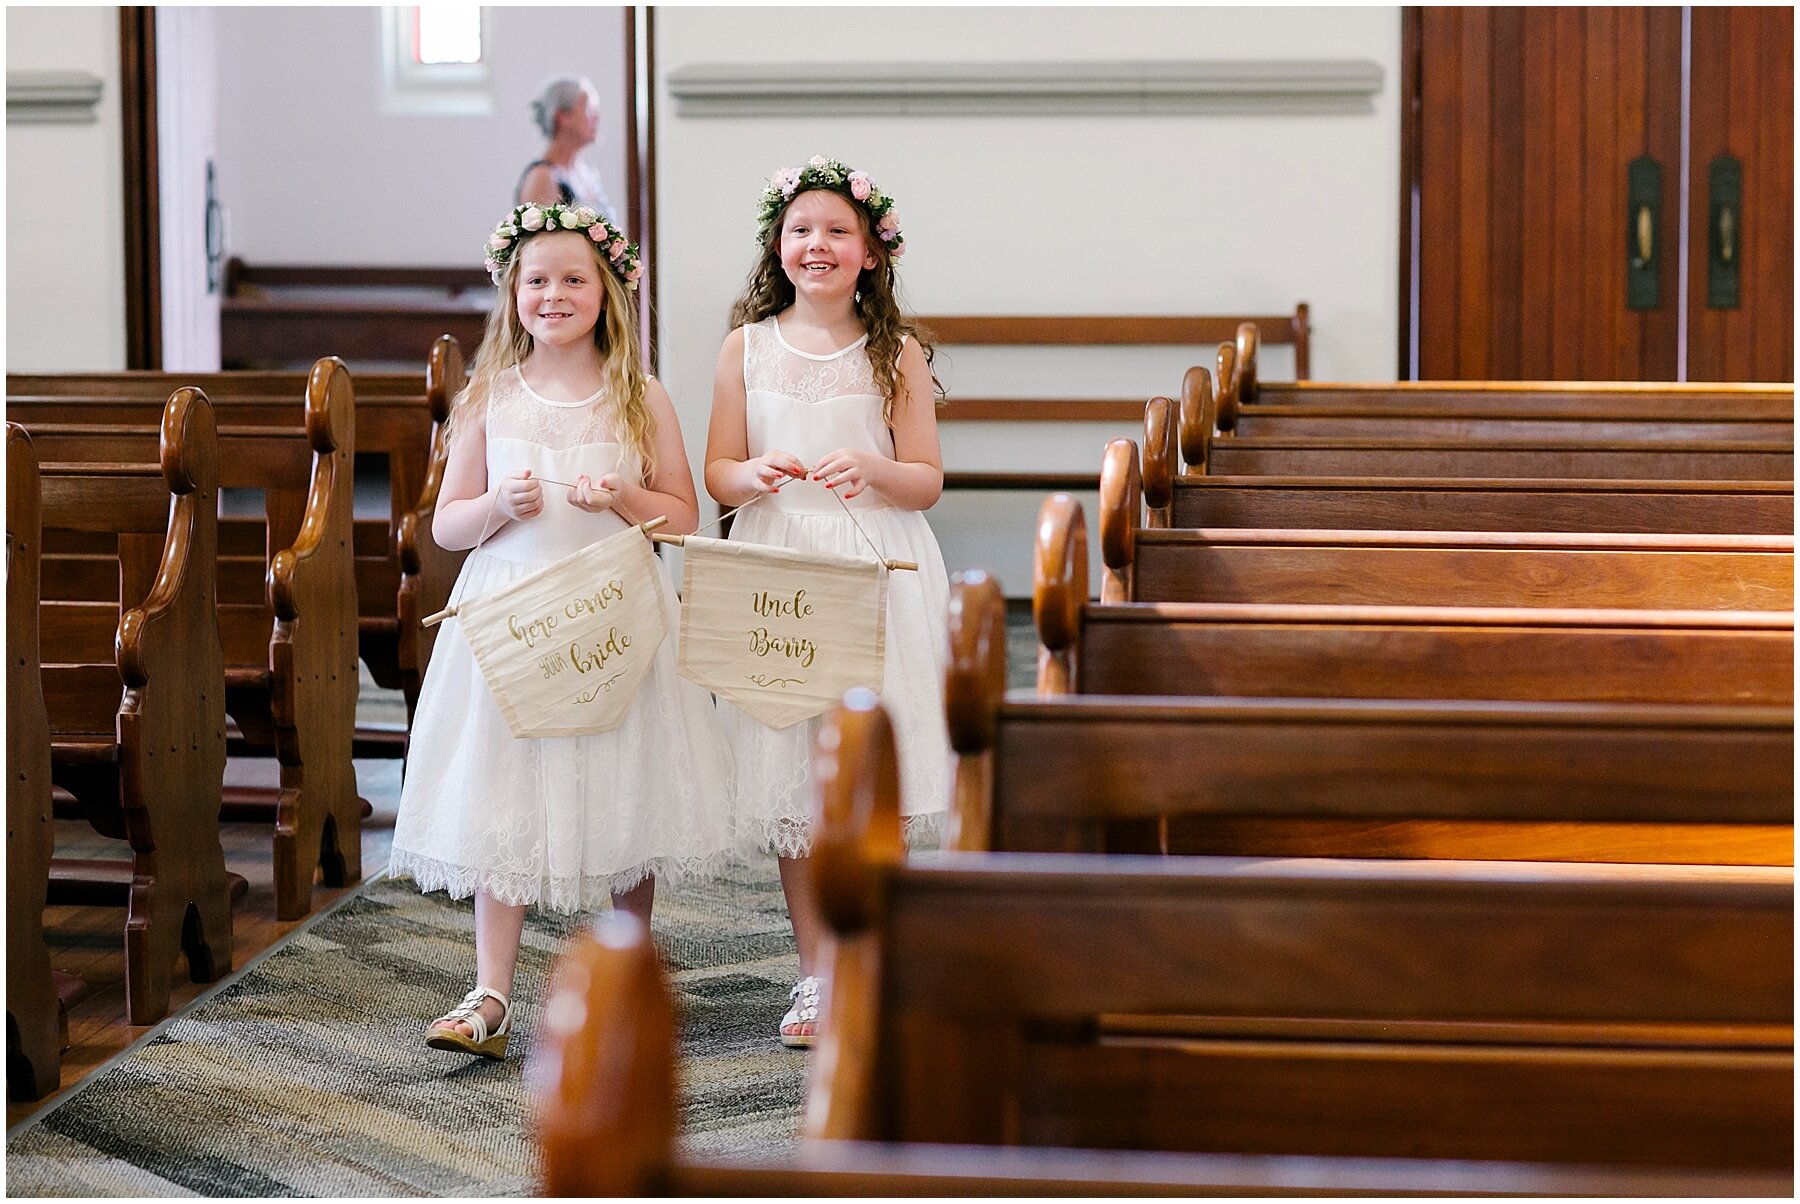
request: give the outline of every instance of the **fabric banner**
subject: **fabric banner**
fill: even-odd
[[[830,710],[853,687],[881,688],[884,668],[886,567],[875,559],[689,536],[684,542],[681,673],[773,728],[781,729]]]
[[[648,540],[638,528],[631,526],[485,596],[458,603],[457,616],[477,663],[515,737],[551,737],[605,732],[617,727],[649,671],[666,631],[662,584]]]

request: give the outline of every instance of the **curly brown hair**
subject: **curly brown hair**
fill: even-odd
[[[876,384],[883,397],[883,419],[891,424],[901,388],[898,366],[903,337],[910,336],[918,343],[930,368],[936,350],[930,334],[907,319],[900,304],[893,257],[886,243],[877,237],[867,208],[856,201],[846,187],[801,188],[793,196],[814,190],[831,191],[844,197],[859,216],[865,242],[878,263],[859,272],[855,310],[869,336],[866,348]],[[755,323],[788,309],[795,301],[796,291],[780,263],[780,238],[790,197],[764,237],[763,249],[730,313],[730,324],[734,328]],[[945,389],[932,371],[932,390],[938,406],[946,403]]]

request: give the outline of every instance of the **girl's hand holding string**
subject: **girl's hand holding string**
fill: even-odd
[[[838,493],[841,498],[848,499],[854,498],[871,486],[869,472],[875,461],[885,461],[886,457],[863,450],[844,448],[832,452],[821,458],[812,471],[811,477]]]
[[[531,470],[527,469],[502,480],[498,486],[494,509],[509,519],[518,520],[528,519],[542,512],[543,496],[541,482],[531,477]]]
[[[580,474],[569,491],[568,498],[569,503],[579,509],[591,513],[598,513],[613,509],[624,483],[617,474],[606,474],[596,483],[586,474]]]
[[[790,453],[779,450],[771,450],[763,455],[745,461],[745,467],[750,470],[750,483],[758,494],[777,492],[782,485],[791,479],[805,479],[808,474],[806,467]]]

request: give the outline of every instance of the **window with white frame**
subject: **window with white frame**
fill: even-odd
[[[493,113],[494,101],[487,59],[487,7],[479,5],[443,3],[417,6],[384,6],[380,9],[383,58],[382,108],[385,112],[445,115],[483,115]]]

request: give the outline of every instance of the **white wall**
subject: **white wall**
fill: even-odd
[[[104,82],[94,125],[16,124],[7,126],[7,303],[5,365],[8,371],[114,370],[125,367],[124,251],[117,9],[113,7],[6,8],[7,70],[71,70],[92,73]],[[78,214],[66,223],[59,215]]]
[[[678,401],[691,458],[700,461],[712,374],[730,303],[753,259],[756,199],[770,171],[823,152],[867,171],[895,196],[909,244],[901,278],[916,313],[1279,313],[1310,302],[1316,379],[1393,379],[1397,341],[1399,9],[1393,8],[661,8],[657,9],[658,78],[689,63],[754,64],[801,62],[1368,59],[1380,64],[1384,77],[1371,114],[1330,116],[886,117],[679,117],[665,83],[658,100],[658,263],[663,378]],[[1148,396],[1176,391],[1189,354],[949,351],[952,389],[967,396]],[[986,564],[1015,596],[1028,591],[1030,533],[1037,497],[949,496],[930,513],[951,569]],[[946,467],[1097,469],[1106,430],[974,430],[962,423],[943,425]],[[1272,351],[1264,378],[1279,379],[1281,362]]]
[[[520,173],[545,147],[528,106],[545,80],[559,74],[587,74],[601,92],[603,140],[587,151],[615,205],[626,208],[622,8],[606,6],[489,8],[495,111],[485,116],[382,114],[379,14],[375,7],[227,7],[218,10],[220,187],[229,218],[230,251],[251,262],[479,266],[483,239],[508,208]]]

